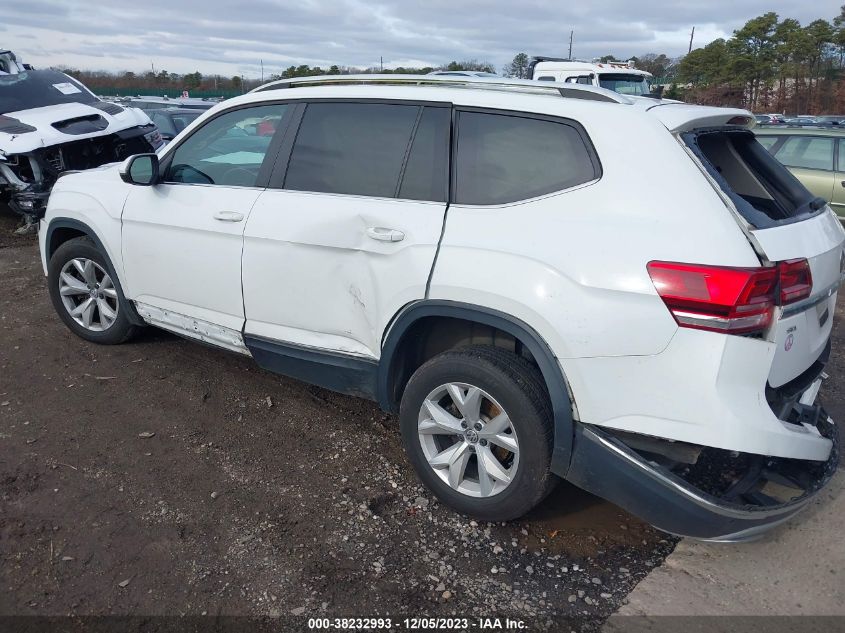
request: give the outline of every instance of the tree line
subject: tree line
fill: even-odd
[[[845,87],[842,80],[845,67],[845,5],[832,20],[818,19],[804,25],[794,18],[781,18],[773,11],[751,19],[726,39],[717,39],[680,57],[672,57],[664,53],[650,53],[621,60],[609,54],[597,59],[601,62],[632,60],[635,67],[650,72],[665,89],[664,96],[702,104],[741,106],[757,111],[782,112],[790,114],[845,113]],[[108,94],[155,94],[186,90],[193,93],[229,96],[247,91],[260,84],[260,80],[234,76],[207,75],[197,72],[182,75],[152,69],[146,73],[89,71],[64,69],[97,92]],[[495,68],[490,62],[471,59],[427,67],[404,67],[389,69],[374,67],[293,65],[268,74],[266,80],[325,75],[376,73],[424,74],[437,70],[471,70],[495,72]],[[522,51],[500,70],[505,77],[527,78],[531,58]]]
[[[62,67],[63,71],[77,79],[98,94],[117,94],[128,96],[141,94],[154,95],[161,93],[172,95],[186,91],[192,94],[231,96],[248,91],[260,85],[262,80],[237,75],[230,77],[215,75],[205,75],[198,71],[182,75],[164,70],[157,71],[151,70],[145,73],[96,71],[91,71]],[[439,70],[457,71],[464,70],[495,72],[495,67],[488,62],[472,59],[461,61],[451,61],[438,66],[422,67],[400,67],[394,68],[342,66],[332,65],[326,68],[306,65],[292,65],[276,73],[269,74],[264,81],[282,79],[326,75],[369,74],[375,73],[392,74],[425,74]]]

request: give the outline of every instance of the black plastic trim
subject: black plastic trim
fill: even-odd
[[[545,381],[551,400],[554,418],[554,444],[551,468],[552,472],[561,477],[567,476],[572,449],[573,427],[572,406],[563,373],[549,346],[532,327],[513,316],[496,310],[448,300],[423,300],[408,305],[395,318],[385,338],[382,348],[381,361],[378,366],[377,392],[379,405],[387,411],[396,412],[399,404],[393,395],[395,374],[397,369],[396,353],[408,329],[418,320],[428,317],[448,317],[471,321],[498,328],[518,339],[529,351],[537,363]]]
[[[765,508],[732,505],[694,488],[679,478],[646,461],[622,442],[594,426],[576,423],[571,466],[566,478],[573,484],[610,501],[662,530],[673,534],[708,540],[737,541],[752,539],[796,514],[829,482],[838,462],[838,447],[835,441],[827,466],[825,478],[812,490],[795,501]]]
[[[133,325],[142,326],[147,325],[138,314],[133,304],[126,296],[122,288],[121,281],[114,268],[105,246],[95,231],[88,225],[78,220],[67,218],[55,218],[50,221],[46,230],[45,247],[47,251],[46,255],[48,261],[53,256],[52,242],[53,234],[57,228],[67,228],[77,230],[88,236],[102,253],[108,263],[108,272],[121,294],[126,299],[128,319]]]
[[[376,380],[378,369],[378,361],[359,357],[299,346],[245,334],[244,343],[261,368],[337,392],[373,400],[376,400]]]

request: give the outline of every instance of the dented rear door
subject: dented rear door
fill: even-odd
[[[442,229],[446,209],[451,108],[447,105],[348,101],[308,103],[283,147],[272,187],[261,194],[250,216],[244,235],[243,282],[247,336],[368,358],[379,357],[382,335],[390,318],[407,303],[424,297]]]

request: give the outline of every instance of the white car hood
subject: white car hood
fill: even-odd
[[[7,154],[26,153],[42,147],[60,144],[82,139],[104,136],[123,130],[151,123],[149,117],[137,108],[122,108],[121,112],[113,115],[87,104],[79,103],[67,103],[13,112],[9,112],[4,115],[36,128],[35,131],[18,134],[0,133],[0,152]],[[51,124],[78,117],[89,116],[93,114],[101,116],[109,123],[104,130],[86,134],[66,134],[54,128]]]

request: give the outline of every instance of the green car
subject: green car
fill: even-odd
[[[759,142],[784,165],[814,194],[826,200],[841,219],[845,222],[845,129],[841,130],[826,128],[774,126],[765,126],[754,129]]]

